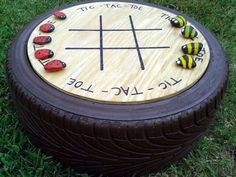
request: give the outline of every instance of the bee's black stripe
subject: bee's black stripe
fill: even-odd
[[[191,33],[194,29],[191,25],[190,27],[190,31]]]
[[[186,62],[186,66],[188,67],[189,60],[189,56],[188,55],[184,55],[183,58],[184,58]]]
[[[194,47],[195,49],[194,44],[195,43],[191,43],[192,51],[191,52],[192,56],[194,53]]]
[[[194,29],[191,25],[189,28],[189,37],[192,38],[193,37],[193,33]]]

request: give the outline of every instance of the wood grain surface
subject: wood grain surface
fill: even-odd
[[[210,50],[206,40],[201,32],[197,30],[200,35],[194,41],[203,43],[204,47],[202,51],[194,58],[198,66],[192,70],[184,69],[176,65],[176,59],[185,54],[181,50],[182,45],[193,42],[191,39],[186,39],[182,37],[180,28],[175,28],[171,26],[169,19],[176,15],[167,11],[150,6],[124,2],[96,2],[75,6],[62,10],[67,16],[67,20],[58,20],[51,16],[41,22],[34,30],[29,38],[27,49],[28,57],[33,68],[38,75],[46,82],[57,89],[74,96],[99,102],[104,102],[114,104],[135,104],[156,101],[176,95],[188,89],[198,81],[202,77],[208,66],[210,59]],[[58,59],[66,63],[67,67],[63,70],[58,72],[45,72],[43,65],[54,59]],[[35,58],[34,52],[39,49],[51,49],[54,53],[54,57],[45,61],[40,61]],[[42,46],[36,45],[32,42],[34,38],[40,35],[52,36],[52,43]],[[39,26],[45,23],[53,23],[55,30],[51,33],[43,33],[39,31]]]

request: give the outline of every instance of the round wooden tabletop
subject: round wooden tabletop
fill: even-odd
[[[29,60],[35,72],[46,82],[52,86],[66,93],[80,98],[92,100],[96,102],[102,102],[114,104],[135,104],[156,101],[176,95],[188,89],[196,83],[202,77],[208,66],[210,59],[210,50],[207,42],[202,33],[189,20],[187,24],[195,27],[198,33],[198,37],[193,40],[184,38],[181,33],[181,28],[173,27],[170,23],[170,19],[177,15],[161,8],[137,3],[125,2],[94,2],[73,6],[60,10],[68,17],[63,20],[57,19],[53,14],[41,22],[32,32],[28,41],[27,51]],[[198,55],[193,56],[197,66],[192,69],[184,69],[176,64],[176,60],[184,54],[181,49],[182,46],[194,42],[202,42],[203,48]],[[55,72],[49,72],[45,71],[44,66],[51,61],[57,59],[67,64],[63,70]],[[55,53],[52,58],[44,60],[39,60],[35,58],[35,51],[42,49],[50,49]],[[34,38],[38,36],[50,36],[52,40],[49,44],[39,45],[33,43]],[[53,24],[55,28],[54,32],[48,33],[40,32],[40,26],[46,23]]]

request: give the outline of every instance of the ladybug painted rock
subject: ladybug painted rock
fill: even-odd
[[[39,59],[40,60],[44,60],[50,58],[52,58],[54,56],[54,52],[52,50],[48,49],[42,49],[35,51],[35,58]]]
[[[53,60],[49,62],[45,65],[44,64],[44,69],[49,72],[54,72],[62,70],[66,67],[66,64],[60,60]]]
[[[52,40],[53,39],[49,36],[38,36],[33,39],[33,43],[40,45],[44,45],[50,43]]]
[[[53,13],[53,14],[55,18],[62,20],[66,19],[66,17],[65,13],[58,11],[56,12]]]
[[[47,23],[40,26],[40,31],[46,33],[50,33],[54,31],[55,27],[53,24]]]

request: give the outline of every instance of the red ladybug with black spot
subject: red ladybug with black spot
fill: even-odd
[[[60,60],[56,60],[58,59],[54,60],[53,60],[49,62],[45,65],[44,64],[44,69],[48,72],[54,72],[63,70],[66,66],[66,63],[65,63]]]
[[[38,60],[43,60],[51,58],[54,56],[54,52],[52,50],[48,49],[40,49],[36,51],[35,52],[35,58],[40,59]]]
[[[46,23],[46,24],[41,25],[39,29],[41,30],[39,31],[46,33],[50,33],[54,31],[55,30],[55,26],[54,25],[50,23]]]
[[[42,45],[49,44],[52,40],[53,39],[49,36],[38,36],[34,38],[33,41],[34,44]]]
[[[66,18],[66,14],[60,11],[57,11],[53,13],[54,17],[60,20],[65,20]]]

